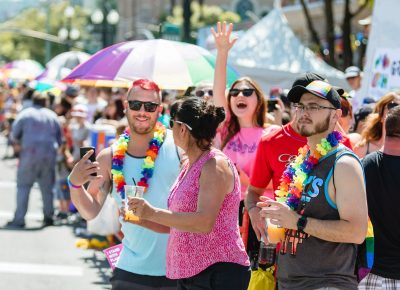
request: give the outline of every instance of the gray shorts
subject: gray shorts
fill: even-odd
[[[378,290],[382,289],[383,290],[395,290],[400,289],[400,280],[390,279],[391,278],[386,278],[370,273],[359,283],[358,289],[361,290],[370,290],[374,289]]]

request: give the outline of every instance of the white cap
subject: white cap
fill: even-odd
[[[86,118],[88,114],[88,110],[86,105],[82,104],[77,104],[72,108],[71,112],[71,116],[74,117],[79,117]]]
[[[358,21],[359,24],[363,26],[370,25],[372,21],[372,19],[371,15],[367,17]]]
[[[345,76],[346,80],[348,78],[356,77],[361,75],[361,71],[358,67],[354,66],[349,66],[351,67],[346,68],[345,72]]]

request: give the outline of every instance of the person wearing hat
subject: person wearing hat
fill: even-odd
[[[264,193],[271,180],[273,190],[277,190],[279,185],[280,179],[287,165],[294,159],[297,154],[299,149],[307,144],[307,138],[299,134],[299,126],[296,111],[292,110],[292,121],[271,133],[263,135],[258,145],[256,155],[251,172],[249,185],[245,202],[252,224],[254,230],[259,241],[263,235],[266,239],[267,231],[265,220],[259,216],[260,209],[256,205],[260,198]],[[325,77],[317,73],[309,72],[298,77],[294,82],[292,87],[299,86],[306,86],[312,82],[318,80],[325,80]],[[344,138],[342,142],[345,146],[352,148],[348,138]],[[269,197],[274,195],[269,189]],[[344,91],[336,87],[342,93]]]
[[[317,79],[306,86],[298,85],[293,87],[288,95],[296,110],[299,134],[307,138],[307,146],[300,150],[296,159],[292,161],[282,177],[280,186],[276,193],[279,202],[263,197],[261,202],[257,204],[261,209],[260,215],[279,227],[285,228],[285,235],[282,241],[277,264],[277,276],[279,289],[344,289],[357,289],[357,282],[354,272],[358,245],[364,241],[367,230],[367,207],[364,176],[359,158],[339,142],[341,135],[334,129],[342,113],[339,93],[328,83]]]
[[[355,93],[360,89],[361,85],[361,79],[362,75],[361,71],[358,67],[354,66],[349,66],[351,67],[346,68],[345,73],[345,77],[348,83],[352,89],[349,93],[351,97],[354,97]]]
[[[362,103],[362,96],[358,93],[361,87],[362,76],[362,72],[361,71],[358,67],[354,66],[351,66],[345,69],[345,76],[346,80],[351,88],[351,89],[348,94],[351,99],[352,105],[355,110],[358,110]]]
[[[71,117],[73,118],[73,122],[70,125],[70,129],[73,141],[73,150],[72,152],[74,161],[78,161],[80,158],[80,147],[87,146],[86,142],[90,134],[90,124],[87,120],[88,112],[87,106],[83,104],[76,104],[71,111]]]

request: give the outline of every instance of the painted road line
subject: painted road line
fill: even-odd
[[[43,219],[43,214],[41,213],[34,213],[36,212],[30,213],[28,212],[25,218],[31,220],[39,220]],[[0,211],[0,218],[9,219],[10,219],[14,217],[14,212],[10,211]]]
[[[14,181],[0,181],[0,188],[16,188],[16,182]]]
[[[62,276],[83,276],[83,269],[80,267],[67,266],[48,264],[19,263],[10,263],[0,262],[0,273],[28,274],[39,275]]]

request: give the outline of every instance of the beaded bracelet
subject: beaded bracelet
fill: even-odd
[[[75,188],[78,189],[76,188],[81,188],[81,186],[77,186],[71,183],[70,179],[70,175],[69,174],[67,178],[67,182],[69,186],[70,187]]]

